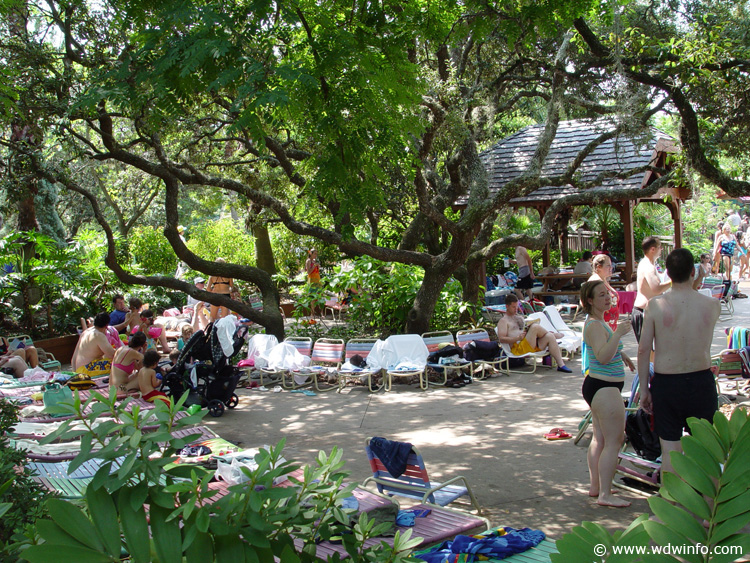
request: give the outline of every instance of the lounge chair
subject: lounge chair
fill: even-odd
[[[439,350],[441,344],[446,344],[452,346],[456,346],[456,342],[451,332],[447,331],[436,331],[422,334],[422,338],[430,354]],[[461,358],[457,364],[451,364],[429,363],[426,365],[439,373],[443,374],[443,381],[438,385],[445,385],[449,378],[449,374],[456,376],[462,373],[464,368],[471,365],[471,362]],[[429,387],[429,381],[426,377],[426,383]]]
[[[321,338],[316,340],[312,350],[310,370],[315,371],[320,371],[312,376],[315,389],[321,392],[340,388],[339,384],[325,388],[321,388],[319,384],[319,376],[325,376],[329,373],[336,373],[342,364],[345,348],[344,340],[339,339]]]
[[[427,390],[425,374],[426,359],[429,353],[420,335],[412,334],[405,335],[392,335],[386,339],[384,350],[387,354],[385,391],[391,391],[394,377],[418,377],[420,389]]]
[[[345,388],[348,380],[358,380],[367,379],[368,389],[372,392],[377,392],[383,387],[382,382],[373,389],[373,378],[381,374],[382,369],[373,369],[366,367],[364,368],[339,369],[338,373],[339,387],[339,393]],[[378,339],[351,339],[346,343],[345,354],[345,358],[347,362],[356,355],[366,359]]]
[[[546,312],[539,312],[528,316],[527,320],[539,319],[541,327],[552,333],[559,333],[563,336],[556,339],[561,351],[567,352],[567,358],[570,360],[581,347],[582,341],[582,336],[567,329],[563,330],[558,330],[552,322]]]
[[[504,354],[493,359],[483,360],[476,360],[472,362],[472,366],[478,366],[482,369],[478,372],[472,368],[473,378],[482,380],[487,377],[486,373],[487,368],[493,369],[508,376],[511,372],[507,354]],[[457,332],[456,337],[458,346],[462,348],[467,344],[473,341],[492,342],[486,330],[482,329],[471,329],[469,330],[461,330]]]
[[[712,297],[719,299],[721,306],[721,316],[725,319],[733,317],[734,307],[732,297],[728,295],[727,286],[722,278],[714,277],[706,277],[701,286],[701,290],[709,290]]]
[[[572,339],[576,339],[578,343],[578,347],[580,348],[582,344],[582,330],[569,326],[562,317],[557,307],[551,305],[546,307],[543,311],[556,331],[562,333],[563,335]]]
[[[324,310],[324,314],[327,314],[330,310],[333,321],[337,320],[336,319],[336,313],[338,313],[338,320],[341,321],[341,317],[342,313],[348,311],[348,305],[339,301],[338,296],[332,295],[334,296],[328,296],[325,301]]]
[[[481,532],[489,528],[489,523],[485,518],[478,516],[427,503],[409,506],[410,510],[430,510],[427,516],[415,519],[415,525],[411,527],[396,527],[402,534],[409,529],[412,533],[412,538],[421,538],[421,542],[415,548],[426,547],[437,544],[461,534],[472,534]],[[316,544],[316,556],[322,560],[331,560],[336,553],[343,558],[349,557],[343,545],[331,543],[330,541],[324,541]],[[377,546],[384,542],[392,546],[394,537],[377,537],[366,540],[363,545],[367,548]],[[300,540],[295,540],[295,546],[299,549],[304,543]]]
[[[294,389],[306,386],[312,384],[312,380],[302,383],[298,383],[296,379],[300,379],[300,374],[295,378],[290,369],[270,367],[265,367],[260,370],[265,374],[273,377],[280,376],[282,386],[286,389]],[[292,346],[303,356],[310,356],[312,351],[312,339],[308,337],[288,337],[283,342]],[[287,376],[289,376],[290,381],[287,384]]]
[[[32,339],[29,335],[24,334],[12,337],[21,341],[27,346],[33,346],[36,348],[38,356],[38,366],[48,372],[56,371],[58,372],[62,371],[62,366],[61,362],[57,360],[53,354],[47,352],[41,348],[36,347]]]
[[[423,503],[432,503],[441,506],[445,506],[462,497],[467,496],[475,510],[480,513],[481,509],[466,479],[462,476],[456,476],[442,483],[431,482],[428,476],[423,459],[417,448],[413,446],[408,458],[406,468],[403,474],[398,477],[393,476],[373,451],[370,445],[372,438],[368,438],[365,443],[365,448],[373,475],[363,482],[363,487],[370,483],[375,483],[379,492],[391,496],[396,495],[420,500]]]

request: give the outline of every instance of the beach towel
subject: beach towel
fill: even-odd
[[[527,528],[517,529],[506,527],[502,527],[474,536],[457,535],[453,541],[446,541],[426,552],[416,553],[415,557],[431,563],[441,563],[470,562],[484,560],[499,560],[525,551],[536,546],[545,539],[545,534],[540,531]]]
[[[412,444],[403,442],[393,441],[380,437],[373,437],[370,441],[370,447],[372,451],[381,461],[391,475],[396,478],[400,477],[406,469],[408,458],[412,450]]]

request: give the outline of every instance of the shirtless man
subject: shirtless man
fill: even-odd
[[[654,375],[650,387],[642,383],[640,387],[641,407],[647,412],[654,415],[655,430],[660,439],[662,451],[662,471],[672,471],[670,451],[681,451],[680,438],[687,427],[686,418],[693,417],[711,420],[718,407],[717,393],[714,376],[711,370],[710,350],[715,326],[720,314],[720,304],[717,299],[705,296],[693,290],[692,284],[695,273],[692,253],[685,249],[676,249],[667,256],[666,267],[673,284],[671,292],[653,299],[645,313],[638,351],[639,372],[649,372],[642,366],[648,366],[651,350],[654,345]]]
[[[96,315],[93,326],[85,330],[81,335],[77,344],[71,360],[71,364],[75,372],[87,374],[92,377],[109,374],[111,370],[111,361],[114,355],[114,349],[107,339],[107,329],[110,318],[108,313],[104,312]]]
[[[636,339],[640,341],[641,330],[644,314],[651,299],[665,292],[671,285],[670,281],[662,283],[659,277],[655,264],[656,259],[660,256],[662,248],[659,240],[652,236],[643,239],[642,248],[645,257],[639,262],[637,270],[637,294],[632,312],[631,321]]]
[[[558,371],[572,373],[571,369],[565,366],[556,338],[563,336],[558,333],[552,333],[541,327],[539,323],[535,323],[525,330],[523,316],[518,314],[518,298],[513,294],[509,294],[506,298],[505,303],[506,309],[505,314],[498,323],[496,330],[499,342],[510,344],[512,354],[517,355],[522,355],[526,353],[539,351],[547,349],[556,362]]]
[[[515,258],[518,268],[518,281],[514,290],[519,299],[523,299],[525,289],[528,299],[532,299],[532,289],[535,277],[531,260],[526,248],[522,246],[517,246],[515,250]]]

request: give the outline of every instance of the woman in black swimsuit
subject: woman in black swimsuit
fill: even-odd
[[[206,285],[209,292],[230,296],[234,290],[234,286],[233,279],[217,276],[210,276]],[[225,307],[213,305],[212,304],[210,312],[210,321],[214,322],[218,319],[223,317],[229,314],[229,310]],[[227,261],[222,258],[218,258],[216,262],[224,263]]]

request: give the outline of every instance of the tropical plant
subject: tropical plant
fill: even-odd
[[[0,560],[17,560],[19,549],[23,542],[24,533],[31,533],[34,522],[46,514],[44,503],[47,496],[46,490],[32,479],[32,472],[26,467],[27,459],[26,452],[12,447],[8,443],[7,433],[18,423],[18,407],[8,400],[0,398],[0,469],[0,473],[8,480],[0,484],[0,522]]]
[[[148,275],[173,275],[177,267],[178,260],[172,248],[158,228],[138,226],[134,228],[128,238],[130,251],[134,262],[136,266],[135,270],[140,271]]]
[[[71,431],[67,422],[47,439],[81,437],[82,451],[69,467],[71,471],[95,456],[104,462],[87,487],[81,508],[73,503],[55,498],[48,501],[49,517],[36,521],[41,541],[27,548],[22,556],[32,563],[67,560],[115,562],[127,559],[135,562],[224,561],[315,561],[316,543],[338,535],[354,561],[417,562],[408,555],[416,543],[409,532],[395,535],[393,547],[384,544],[364,549],[363,542],[382,533],[388,524],[374,525],[363,515],[350,527],[350,512],[342,508],[342,500],[350,495],[355,485],[345,485],[341,451],[334,447],[330,455],[320,452],[315,463],[304,467],[282,459],[283,440],[275,447],[262,448],[256,458],[257,470],[242,469],[248,481],[229,487],[229,494],[213,502],[216,491],[209,490],[210,473],[196,467],[173,463],[173,454],[190,441],[190,437],[176,439],[169,434],[172,429],[184,428],[200,420],[200,414],[174,420],[187,395],[168,407],[159,401],[154,410],[142,411],[136,406],[128,413],[127,401],[118,404],[114,389],[107,398],[95,392],[84,404],[76,397],[73,403],[60,407],[61,412],[77,413],[85,428]],[[274,487],[275,480],[289,479],[295,486]],[[158,424],[156,432],[144,433],[144,426]],[[96,424],[97,417],[106,414],[113,420]]]
[[[748,414],[740,408],[734,410],[729,421],[720,411],[715,414],[713,422],[694,418],[687,419],[692,434],[681,439],[683,452],[672,452],[670,456],[675,472],[663,474],[660,495],[649,498],[648,503],[656,519],[643,514],[623,531],[611,534],[600,524],[586,521],[556,542],[559,553],[551,556],[553,563],[566,563],[572,561],[592,561],[610,562],[621,561],[679,561],[671,555],[679,555],[684,561],[717,563],[736,560],[739,555],[750,552],[750,534],[742,531],[750,522],[750,424]],[[642,554],[632,548],[643,548]],[[682,549],[680,554],[673,548]]]

